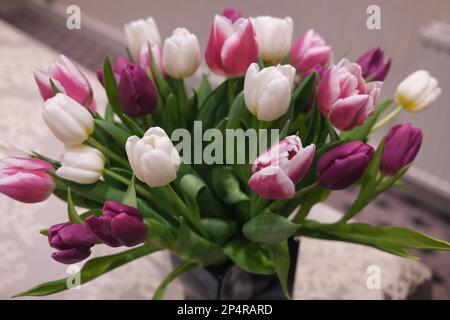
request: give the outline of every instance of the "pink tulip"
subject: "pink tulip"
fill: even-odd
[[[151,69],[149,47],[147,43],[141,47],[138,58],[138,65],[144,69],[144,70]],[[155,60],[156,68],[157,66],[159,73],[165,77],[167,76],[167,75],[162,65],[162,51],[157,44],[152,44],[151,46],[152,54]]]
[[[18,201],[28,203],[34,203],[46,200],[52,194],[55,185],[51,177],[48,172],[54,170],[53,166],[49,163],[43,160],[27,158],[12,157],[0,159],[0,192]]]
[[[129,59],[122,56],[118,56],[112,66],[112,70],[117,83],[121,82],[120,81],[120,76],[122,72],[127,66],[131,61]],[[102,85],[104,86],[103,68],[99,68],[96,72],[97,78]]]
[[[242,14],[240,12],[233,8],[225,8],[223,11],[223,16],[227,18],[233,22],[233,23],[240,18],[242,18]]]
[[[313,29],[309,29],[294,42],[291,51],[291,63],[296,69],[299,74],[303,75],[317,68],[322,68],[328,65],[332,55],[332,50],[317,33],[315,33]]]
[[[95,113],[95,102],[93,98],[93,91],[87,79],[77,67],[65,55],[60,55],[59,59],[51,63],[48,69],[48,73],[38,70],[34,72],[34,77],[40,91],[42,98],[46,100],[56,95],[51,86],[50,79],[52,80],[59,90],[90,110],[91,112]]]
[[[249,181],[249,185],[252,190],[263,197],[269,199],[288,199],[293,197],[295,193],[295,186],[306,174],[312,163],[315,152],[315,146],[312,144],[303,149],[300,138],[294,135],[288,137],[272,146],[260,155],[255,161],[252,168],[253,174]]]
[[[383,82],[377,81],[366,83],[361,74],[361,69],[359,65],[355,63],[351,63],[347,60],[343,59],[336,65],[332,65],[325,70],[318,88],[318,106],[319,110],[325,117],[329,118],[331,122],[337,129],[344,130],[350,130],[364,123],[367,117],[373,113],[375,109],[377,99]]]
[[[256,62],[258,58],[258,46],[252,22],[248,19],[240,19],[233,23],[229,19],[222,16],[216,15],[214,21],[205,53],[205,58],[209,67],[214,73],[231,78],[244,76],[250,63]]]

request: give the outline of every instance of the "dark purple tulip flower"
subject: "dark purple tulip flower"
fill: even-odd
[[[133,118],[142,117],[149,114],[155,110],[157,105],[157,96],[156,89],[153,83],[149,78],[146,72],[139,66],[135,64],[129,63],[121,73],[119,85],[119,97],[122,109],[125,114]]]
[[[240,12],[233,8],[225,8],[223,11],[223,16],[224,16],[233,22],[234,22],[240,18],[242,18],[242,14]]]
[[[145,241],[147,234],[147,228],[143,222],[143,216],[135,207],[128,206],[116,201],[110,200],[104,202],[103,212],[100,217],[94,216],[88,217],[85,222],[89,230],[102,242],[112,247],[125,246],[130,247],[135,246]]]
[[[391,175],[393,175],[405,166],[411,163],[415,158],[420,148],[423,137],[421,129],[413,127],[409,122],[408,124],[396,125],[390,130],[385,139],[385,143],[380,165],[381,170]]]
[[[115,61],[113,65],[112,66],[112,70],[116,80],[118,84],[120,80],[120,76],[122,72],[125,68],[130,62],[130,60],[124,57],[120,56],[115,60]],[[102,85],[104,85],[103,70],[103,68],[99,68],[96,72],[97,78]]]
[[[362,71],[362,75],[365,79],[370,78],[370,81],[383,81],[386,77],[391,65],[391,58],[384,64],[384,52],[378,47],[370,50],[363,54],[356,62],[361,66]]]
[[[82,224],[61,223],[61,224],[53,225],[48,231],[48,240],[51,247],[58,249],[58,251],[52,254],[52,258],[60,263],[69,264],[79,262],[87,258],[91,253],[90,249],[95,243],[95,236]]]
[[[355,182],[361,177],[368,165],[375,151],[371,146],[360,141],[354,141],[339,146],[329,151],[320,157],[317,163],[316,170],[320,177],[321,184],[332,190],[338,190],[346,188]]]

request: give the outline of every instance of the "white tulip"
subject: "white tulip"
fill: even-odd
[[[396,91],[395,96],[397,103],[405,108],[409,111],[415,112],[423,110],[425,108],[435,101],[442,91],[437,80],[424,70],[419,70],[412,73],[399,84]]]
[[[258,64],[254,63],[249,66],[246,73],[244,83],[244,99],[248,110],[260,120],[265,121],[271,121],[277,119],[286,113],[289,107],[294,80],[296,72],[295,68],[290,65],[283,65],[273,66],[265,68],[260,71]]]
[[[89,184],[97,182],[100,178],[104,169],[105,159],[104,155],[98,150],[89,146],[83,145],[72,147],[70,147],[62,154],[61,167],[56,170],[55,174],[61,178],[81,184]]]
[[[128,48],[135,59],[137,59],[140,50],[143,44],[148,43],[151,45],[156,43],[159,47],[161,42],[160,35],[157,25],[152,17],[148,17],[147,19],[141,19],[129,22],[124,27],[126,38],[127,38]]]
[[[58,92],[54,97],[49,99],[44,102],[42,112],[43,118],[49,128],[56,137],[58,139],[67,145],[77,145],[83,142],[93,133],[94,127],[93,117],[89,111],[71,98]]]
[[[291,48],[293,29],[293,21],[291,17],[286,17],[282,19],[269,16],[260,16],[252,19],[256,34],[260,55],[264,61],[275,62],[280,62],[288,55]]]
[[[178,153],[164,130],[159,127],[150,127],[141,140],[136,136],[129,137],[125,147],[129,162],[135,175],[139,180],[144,182],[151,187],[156,187],[165,186],[175,179],[177,175],[177,171],[181,161]]]
[[[28,153],[25,151],[17,147],[6,141],[0,140],[0,158],[13,157],[29,157]]]
[[[199,43],[197,37],[184,28],[178,28],[174,30],[173,35],[165,40],[163,48],[163,68],[169,76],[179,79],[193,75],[196,71],[200,64],[201,56]]]

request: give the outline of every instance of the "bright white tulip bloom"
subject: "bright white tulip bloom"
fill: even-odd
[[[91,113],[77,102],[64,94],[58,93],[54,97],[47,100],[43,103],[42,114],[44,120],[49,128],[58,140],[69,146],[78,145],[85,141],[94,131],[94,120]]]
[[[105,159],[104,155],[98,150],[89,146],[83,145],[72,147],[70,147],[62,154],[61,167],[56,170],[55,174],[61,178],[81,184],[89,184],[97,182],[102,175],[104,169]]]
[[[181,162],[179,155],[172,142],[163,129],[159,127],[151,127],[144,135],[144,137],[140,139],[136,136],[129,137],[125,147],[129,162],[135,175],[139,180],[144,182],[151,187],[158,187],[167,185],[176,178],[178,169]]]
[[[419,70],[414,72],[406,78],[398,85],[395,95],[397,103],[409,111],[416,112],[423,110],[436,100],[442,91],[437,80],[424,70]]]
[[[160,47],[161,41],[160,34],[156,23],[152,17],[148,17],[147,19],[141,19],[129,22],[130,23],[125,24],[124,28],[129,50],[133,57],[136,59],[138,58],[139,52],[143,44],[147,43],[151,44],[156,44]]]
[[[260,71],[258,64],[254,63],[249,66],[245,76],[244,85],[244,99],[248,110],[260,120],[265,121],[271,121],[277,119],[286,113],[289,107],[296,71],[294,67],[290,65],[283,65],[273,66],[265,68]]]
[[[252,19],[258,43],[260,55],[264,61],[275,62],[281,62],[289,53],[291,48],[293,32],[293,21],[291,17],[286,17],[282,19],[269,16],[260,16]]]
[[[165,40],[163,48],[163,68],[169,76],[179,79],[193,75],[199,67],[201,60],[201,55],[199,43],[197,37],[184,28],[178,28],[174,30],[173,35]]]

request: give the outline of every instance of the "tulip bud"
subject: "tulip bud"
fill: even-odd
[[[42,112],[43,118],[49,128],[58,140],[68,145],[77,145],[83,142],[93,133],[94,127],[94,123],[93,118],[90,112],[83,108],[74,100],[64,94],[58,93],[55,97],[51,98],[44,102]]]
[[[48,231],[48,239],[50,246],[58,250],[52,254],[52,258],[60,263],[69,264],[79,262],[90,256],[91,252],[90,248],[95,245],[95,238],[87,228],[82,224],[77,224],[63,223],[61,224],[53,225]]]
[[[125,147],[129,162],[135,175],[139,180],[144,182],[151,187],[156,187],[165,186],[175,179],[177,175],[177,171],[181,161],[178,153],[164,130],[159,127],[151,127],[145,134],[141,140],[136,136],[129,137]]]
[[[80,145],[66,149],[62,157],[61,166],[57,169],[55,174],[61,178],[81,184],[89,184],[97,182],[102,175],[104,167],[105,159],[102,153],[97,149],[84,145]]]
[[[266,121],[271,121],[277,119],[286,113],[289,107],[294,80],[296,71],[291,65],[283,65],[273,66],[265,68],[260,71],[258,64],[254,63],[249,66],[245,76],[244,87],[244,100],[249,112],[256,116],[259,120]]]
[[[315,152],[315,146],[312,144],[303,149],[299,136],[290,136],[276,143],[269,148],[258,157],[254,162],[252,168],[253,173],[249,181],[250,188],[256,193],[267,199],[288,199],[293,197],[295,193],[295,186],[306,174],[312,163]]]
[[[291,50],[291,62],[299,74],[304,75],[311,72],[312,70],[325,67],[328,65],[332,55],[332,51],[330,47],[326,45],[324,41],[313,29],[309,29],[300,37],[294,43]]]
[[[145,70],[151,70],[151,63],[150,59],[149,45],[145,44],[141,47],[140,53],[139,51],[138,63],[141,68]],[[162,65],[162,51],[157,44],[153,44],[150,46],[151,48],[152,54],[155,61],[155,64],[160,74],[165,77],[167,75]]]
[[[139,51],[143,44],[155,44],[160,45],[161,41],[159,31],[155,21],[151,16],[146,19],[141,19],[129,22],[128,24],[125,24],[124,29],[128,44],[128,48],[131,54],[134,58],[138,58]]]
[[[233,8],[225,8],[223,11],[223,16],[227,18],[233,23],[237,20],[241,18],[242,18],[242,14],[240,12]]]
[[[343,59],[337,65],[333,65],[323,72],[322,78],[318,88],[318,108],[322,115],[330,120],[333,126],[341,130],[350,130],[363,124],[368,116],[374,112],[377,99],[383,83],[378,81],[366,83],[361,74],[361,69],[359,65],[355,63],[351,63],[347,60]]]
[[[0,159],[0,192],[18,201],[26,203],[34,203],[46,200],[52,193],[55,186],[51,176],[47,173],[54,170],[53,166],[49,163],[43,160],[27,158],[12,157],[10,158],[4,158]]]
[[[101,241],[111,247],[125,246],[130,247],[135,246],[145,241],[147,236],[147,228],[143,222],[143,216],[137,209],[112,200],[104,201],[103,214],[99,217],[93,215],[88,217],[85,223],[89,230]]]
[[[140,66],[131,63],[122,71],[119,86],[119,98],[122,110],[125,114],[131,117],[142,117],[154,111],[157,105],[157,95],[155,87],[153,83],[149,78],[147,74]]]
[[[130,62],[130,60],[124,57],[120,56],[115,60],[115,61],[112,66],[112,70],[117,83],[121,82],[120,81],[120,76],[122,72]],[[99,68],[96,72],[97,78],[102,85],[104,85],[103,68]]]
[[[385,139],[383,152],[380,163],[381,170],[391,175],[395,174],[402,168],[411,163],[415,158],[420,148],[423,138],[421,129],[413,127],[411,124],[407,123],[408,124],[396,125],[390,130]]]
[[[240,19],[233,23],[225,17],[216,15],[214,21],[205,53],[205,58],[209,67],[214,73],[228,77],[241,77],[246,73],[248,66],[252,63],[257,61],[258,57],[258,46],[252,24],[249,19]]]
[[[407,109],[408,111],[415,112],[423,110],[436,100],[442,91],[437,80],[424,70],[419,70],[414,72],[406,78],[398,85],[395,95],[397,103]]]
[[[255,29],[259,48],[259,53],[264,61],[268,61],[273,63],[282,61],[288,54],[291,47],[293,28],[293,22],[291,17],[286,17],[282,19],[269,16],[260,16],[252,19],[253,25]]]
[[[60,55],[58,60],[50,64],[47,72],[40,71],[38,70],[34,72],[34,77],[40,91],[42,98],[46,100],[56,95],[51,85],[50,78],[60,91],[73,99],[83,106],[89,109],[93,113],[95,113],[95,102],[93,98],[93,91],[87,79],[77,67],[64,55]]]
[[[165,40],[163,48],[163,67],[167,74],[174,78],[181,79],[193,75],[199,66],[201,58],[200,53],[200,47],[196,36],[184,28],[178,28],[174,30],[173,35]]]
[[[385,78],[390,68],[391,64],[391,59],[388,60],[388,62],[384,63],[384,52],[379,48],[374,48],[368,51],[361,56],[356,62],[361,66],[362,72],[362,76],[367,79],[368,78],[375,81],[384,81]]]
[[[320,178],[321,184],[332,190],[338,190],[346,188],[358,180],[362,176],[375,152],[371,146],[360,141],[354,141],[339,146],[329,151],[320,157],[317,163],[316,170]]]

